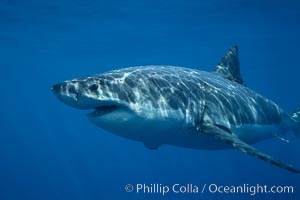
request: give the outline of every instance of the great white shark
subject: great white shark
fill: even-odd
[[[144,66],[125,68],[83,78],[72,79],[52,86],[52,90],[59,100],[77,109],[94,110],[88,114],[88,119],[94,124],[119,136],[142,142],[150,149],[156,149],[164,144],[195,149],[219,149],[236,148],[246,153],[285,169],[298,173],[300,171],[291,165],[275,159],[255,148],[251,144],[267,139],[276,137],[286,141],[284,137],[287,132],[291,131],[300,138],[300,109],[298,109],[290,116],[275,103],[245,86],[243,79],[240,72],[237,46],[233,46],[224,56],[213,72],[207,72],[194,69],[172,66]]]

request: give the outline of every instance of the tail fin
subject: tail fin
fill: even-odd
[[[295,128],[293,130],[294,134],[300,139],[300,105],[293,113],[291,117],[292,119],[296,124]]]

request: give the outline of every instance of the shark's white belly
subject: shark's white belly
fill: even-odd
[[[187,148],[198,149],[209,149],[214,150],[232,148],[232,146],[211,137],[198,131],[193,128],[189,128],[182,120],[166,120],[148,119],[146,120],[130,113],[120,110],[120,111],[96,118],[90,119],[92,123],[119,136],[133,140],[143,142],[145,146],[151,149],[155,149],[165,144],[170,145]],[[274,137],[279,130],[280,125],[244,125],[235,127],[231,127],[230,131],[243,141],[250,144]],[[111,120],[112,117],[116,120]]]

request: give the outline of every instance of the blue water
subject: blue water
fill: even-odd
[[[88,0],[82,1],[76,0],[32,0],[28,1],[0,0],[0,59],[1,73],[0,86],[1,90],[0,141],[0,200],[21,200],[96,199],[285,199],[300,199],[300,175],[279,168],[235,150],[217,151],[201,151],[165,146],[155,151],[146,149],[142,144],[115,136],[94,126],[88,122],[85,111],[75,110],[58,101],[50,90],[52,84],[71,78],[80,77],[122,67],[154,64],[175,65],[211,71],[231,45],[238,44],[240,52],[241,72],[247,85],[256,91],[275,101],[288,112],[292,112],[295,107],[300,104],[299,84],[300,4],[296,0],[276,1],[244,1],[232,0],[192,1],[176,0],[154,1],[134,0],[128,1]],[[213,183],[219,185],[288,185],[294,187],[294,194],[212,194],[208,192],[201,194],[202,185]],[[300,140],[289,133],[290,144],[275,139],[259,143],[256,147],[280,159],[300,167]],[[169,186],[178,183],[183,185],[190,184],[199,186],[199,194],[145,194],[133,192],[128,193],[123,189],[127,183],[135,185],[141,183],[152,184],[156,183]]]

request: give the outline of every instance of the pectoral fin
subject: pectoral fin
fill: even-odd
[[[218,140],[222,141],[240,150],[245,153],[256,157],[267,162],[275,165],[282,168],[296,173],[300,173],[300,171],[289,164],[287,164],[279,160],[274,159],[270,156],[261,152],[255,148],[249,145],[241,140],[233,134],[231,134],[222,129],[217,126],[216,126],[210,125],[212,126],[207,126],[203,127],[203,130],[204,134],[209,135],[213,137]]]

